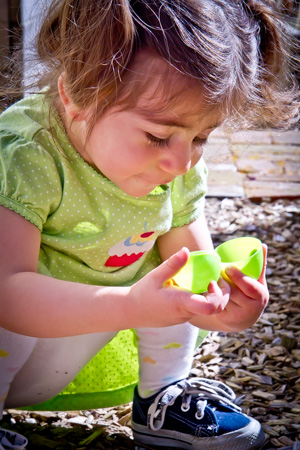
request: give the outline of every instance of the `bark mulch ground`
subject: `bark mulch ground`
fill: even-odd
[[[267,276],[270,293],[270,302],[264,314],[254,326],[242,332],[233,334],[211,333],[196,353],[191,375],[218,379],[225,382],[233,388],[237,395],[237,400],[244,412],[253,416],[261,422],[267,437],[263,450],[281,448],[287,450],[300,450],[300,299],[299,290],[300,262],[300,200],[281,199],[277,200],[263,199],[257,202],[239,198],[219,200],[215,198],[208,198],[206,208],[210,228],[216,245],[231,238],[248,235],[257,237],[267,244],[269,249]],[[126,450],[134,448],[130,425],[131,405],[127,404],[120,407],[86,411],[66,412],[29,412],[10,410],[6,412],[2,426],[24,434],[29,440],[28,450],[35,449],[83,449],[111,449]]]

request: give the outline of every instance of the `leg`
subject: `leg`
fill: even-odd
[[[170,327],[160,328],[148,328],[136,330],[139,353],[140,377],[138,389],[139,393],[142,397],[146,397],[160,390],[167,385],[171,383],[187,377],[190,371],[192,365],[194,352],[197,340],[199,329],[187,323]]]
[[[5,402],[5,408],[12,408],[33,405],[48,400],[63,390],[79,372],[93,357],[102,348],[117,334],[113,332],[111,333],[101,333],[68,337],[64,338],[38,339],[30,357],[14,378]]]
[[[0,328],[0,419],[1,419],[4,407],[9,408],[27,406],[47,400],[60,392],[76,375],[87,362],[114,337],[116,333],[92,334],[67,338],[47,339],[38,339],[16,334]],[[27,439],[16,433],[0,428],[0,448],[23,450],[27,444]]]
[[[32,353],[37,340],[36,338],[25,336],[10,332],[4,329],[0,328],[0,421],[3,414],[4,404],[9,392],[11,383],[16,375],[21,369],[30,357]],[[27,444],[27,439],[16,433],[6,430],[0,429],[0,449],[4,448],[8,448],[21,450],[25,448]]]
[[[264,441],[264,433],[259,422],[245,415],[235,403],[235,394],[229,387],[219,381],[200,378],[187,379],[192,363],[194,349],[198,333],[197,329],[188,324],[159,329],[136,329],[138,340],[141,370],[139,386],[134,395],[132,419],[133,434],[136,442],[140,445],[150,446],[172,447],[197,450],[201,449],[246,450],[260,447]]]
[[[35,338],[24,336],[10,332],[4,329],[0,328],[0,420],[2,417],[4,404],[9,393],[11,383],[26,362],[30,358],[38,338]]]

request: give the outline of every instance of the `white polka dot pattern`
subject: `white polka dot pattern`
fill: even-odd
[[[206,167],[202,161],[186,175],[175,180],[168,186],[161,187],[145,197],[137,198],[128,196],[115,185],[97,172],[81,158],[69,141],[58,115],[52,116],[50,124],[46,120],[49,116],[48,103],[44,100],[43,95],[38,95],[23,100],[5,112],[0,118],[0,128],[2,147],[2,162],[0,166],[1,184],[0,203],[19,213],[36,225],[42,231],[42,242],[38,268],[39,272],[64,280],[103,285],[124,285],[133,283],[159,264],[159,257],[155,242],[158,236],[167,232],[171,226],[181,226],[194,220],[202,211],[206,177]]]

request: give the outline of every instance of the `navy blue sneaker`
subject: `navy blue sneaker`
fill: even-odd
[[[133,401],[132,422],[133,434],[135,441],[138,445],[167,447],[185,449],[203,449],[242,450],[255,449],[261,447],[265,439],[263,431],[259,422],[243,414],[238,406],[234,404],[235,395],[231,388],[220,382],[202,378],[192,378],[182,380],[163,389],[159,393],[145,399],[140,397],[136,388]]]

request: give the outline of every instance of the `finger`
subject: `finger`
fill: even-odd
[[[181,300],[181,308],[186,311],[193,315],[208,315],[215,314],[218,310],[220,304],[220,300],[218,296],[214,294],[204,294],[206,295],[193,294],[191,295],[190,293],[181,291],[182,295]]]
[[[267,258],[268,249],[267,246],[264,244],[262,245],[263,249],[263,253],[264,257],[263,266],[262,272],[258,280],[261,283],[266,286],[266,276]]]
[[[261,300],[267,297],[267,290],[266,286],[254,279],[243,274],[240,270],[235,267],[229,267],[226,269],[226,273],[234,283],[238,289],[242,293],[247,297],[254,300]],[[232,289],[232,293],[234,294],[236,290],[233,286]]]
[[[220,277],[218,281],[218,284],[224,295],[225,294],[230,294],[231,292],[231,287],[229,283],[221,277]]]
[[[211,282],[210,283],[208,287],[208,294],[210,298],[212,295],[216,295],[222,301],[224,301],[224,299],[228,301],[229,299],[231,290],[229,284],[227,283],[224,280],[220,282],[213,281]]]
[[[215,312],[215,313],[219,313],[223,311],[227,305],[228,301],[229,301],[230,295],[231,290],[229,285],[224,280],[224,283],[220,283],[221,285],[215,281],[213,281],[209,284],[208,289],[208,293],[205,295],[208,300],[217,302],[218,306]]]
[[[151,273],[152,280],[158,288],[163,285],[168,284],[168,280],[169,280],[178,273],[178,272],[186,263],[189,257],[189,253],[188,249],[184,247],[165,261],[155,269]]]

